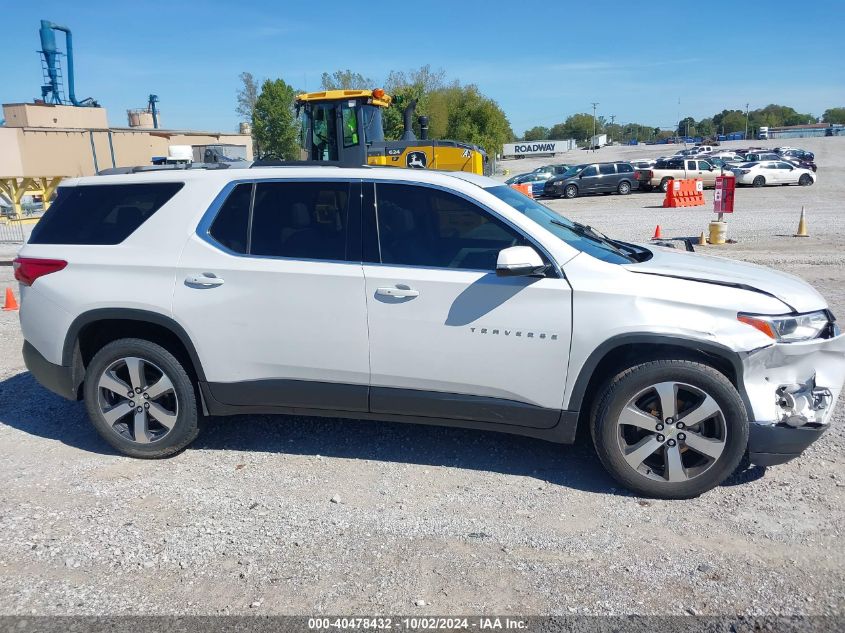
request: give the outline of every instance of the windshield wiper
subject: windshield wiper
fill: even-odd
[[[617,245],[615,241],[592,228],[592,227],[573,221],[571,226],[557,219],[549,218],[551,223],[572,231],[580,235],[609,247],[610,249],[626,259],[630,259],[630,256],[625,254]]]

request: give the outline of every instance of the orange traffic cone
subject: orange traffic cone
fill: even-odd
[[[658,239],[662,239],[662,237],[661,228],[659,224],[656,227],[654,234],[652,238],[654,240]]]
[[[7,287],[5,294],[5,303],[2,309],[5,311],[17,311],[19,308],[17,301],[11,288]]]

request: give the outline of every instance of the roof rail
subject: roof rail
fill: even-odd
[[[158,171],[179,171],[199,169],[212,170],[223,169],[227,169],[232,165],[228,163],[217,162],[215,163],[194,163],[180,164],[146,165],[108,168],[98,171],[96,175],[116,175]]]
[[[370,168],[370,165],[352,165],[338,161],[299,160],[285,160],[272,157],[258,159],[252,162],[251,168],[272,167],[314,167],[327,166],[343,168]]]

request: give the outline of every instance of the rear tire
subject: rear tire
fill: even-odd
[[[623,486],[640,494],[664,499],[683,499],[698,496],[723,482],[735,469],[744,455],[748,440],[748,422],[747,411],[737,390],[723,374],[708,365],[688,360],[657,360],[634,366],[619,373],[608,382],[592,415],[591,430],[597,454],[608,472]]]
[[[799,179],[798,184],[801,186],[808,186],[813,184],[813,182],[812,177],[807,174],[802,174]]]
[[[758,176],[754,178],[752,182],[752,186],[758,188],[764,186],[765,186],[766,182],[765,178],[762,176]]]
[[[664,178],[661,182],[659,186],[659,188],[662,193],[666,193],[668,191],[669,185],[669,183],[674,179],[668,178]]]
[[[193,383],[181,363],[168,351],[159,345],[143,339],[125,338],[108,343],[93,358],[86,369],[84,391],[86,409],[95,428],[108,443],[123,454],[141,458],[160,458],[172,455],[182,450],[196,438],[199,432],[197,398]]]
[[[576,185],[570,184],[565,187],[564,192],[564,196],[568,199],[572,199],[578,197],[578,189]]]
[[[626,181],[622,181],[618,186],[617,190],[620,195],[626,195],[630,194],[631,190],[631,184]]]

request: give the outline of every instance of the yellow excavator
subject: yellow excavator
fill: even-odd
[[[333,90],[298,95],[296,99],[297,114],[303,113],[303,149],[306,159],[312,161],[324,161],[347,166],[363,165],[460,171],[482,175],[487,165],[487,156],[484,150],[475,145],[448,140],[432,140],[428,138],[428,117],[420,117],[420,139],[413,133],[412,122],[416,102],[412,101],[404,111],[404,132],[401,140],[385,141],[381,110],[391,106],[392,98],[382,89],[369,90]]]

